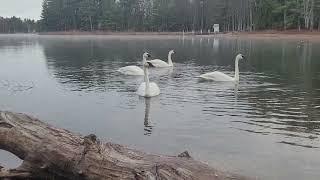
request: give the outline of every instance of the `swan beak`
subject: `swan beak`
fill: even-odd
[[[247,59],[246,58],[243,54],[242,57],[243,59]]]
[[[150,58],[152,56],[149,54],[146,56]]]

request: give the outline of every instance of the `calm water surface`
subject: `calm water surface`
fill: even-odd
[[[261,40],[188,37],[184,38],[180,37],[138,37],[68,36],[0,35],[0,109],[31,114],[54,125],[84,134],[95,133],[102,139],[119,143],[150,152],[175,155],[186,150],[190,151],[193,157],[206,162],[218,168],[262,179],[319,179],[320,173],[320,43],[308,42],[301,43],[297,40]],[[139,98],[135,92],[142,81],[143,77],[128,77],[117,74],[116,69],[128,65],[140,65],[143,51],[147,51],[155,57],[166,59],[169,49],[175,49],[176,53],[173,57],[175,65],[174,69],[152,69],[150,78],[160,86],[162,94],[158,97],[150,99]],[[238,86],[228,83],[206,82],[196,78],[202,73],[218,70],[232,75],[234,68],[234,56],[239,52],[245,54],[247,59],[240,62],[240,82]],[[15,166],[18,162],[10,154],[0,152],[0,162]]]

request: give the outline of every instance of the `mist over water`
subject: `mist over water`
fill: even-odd
[[[312,42],[301,42],[293,40],[274,40],[234,39],[210,37],[146,37],[126,36],[122,37],[98,36],[66,36],[0,35],[0,109],[31,114],[53,125],[86,135],[93,132],[106,141],[111,141],[149,152],[174,155],[188,150],[194,158],[204,161],[217,168],[263,179],[318,179],[320,164],[320,60],[320,43]],[[150,99],[139,98],[135,92],[142,81],[144,77],[128,77],[120,75],[116,70],[127,65],[141,65],[143,52],[148,51],[153,57],[165,60],[170,49],[175,49],[174,69],[150,69],[150,79],[160,86],[161,96]],[[240,62],[240,84],[202,81],[198,78],[200,74],[217,70],[233,76],[234,72],[234,56],[240,52],[245,55],[247,59]],[[11,159],[5,153],[0,153],[0,162],[7,162],[11,167],[18,163]]]

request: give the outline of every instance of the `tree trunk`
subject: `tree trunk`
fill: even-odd
[[[93,17],[89,16],[90,26],[90,30],[93,31],[93,27],[92,18]]]
[[[284,4],[285,6],[283,14],[283,26],[284,30],[287,30],[287,13],[286,0],[284,2]]]
[[[237,179],[249,179],[244,177],[234,175],[216,170],[203,163],[193,160],[186,151],[177,157],[173,156],[154,155],[127,148],[123,146],[111,143],[103,143],[98,140],[95,135],[91,135],[84,137],[70,132],[66,130],[56,128],[27,115],[9,112],[0,112],[0,149],[8,151],[14,154],[24,161],[18,169],[6,170],[0,169],[0,179],[10,178],[14,179],[18,178],[51,179],[75,179],[79,180],[84,179],[95,179],[150,180],[183,180],[199,179],[212,180]]]
[[[308,14],[309,10],[308,12],[309,6],[309,0],[304,0],[303,3],[303,7],[304,21],[305,29],[309,29],[309,16]]]
[[[249,30],[250,32],[253,31],[253,9],[252,4],[253,3],[249,4],[249,9],[250,13],[249,18]]]
[[[312,31],[314,27],[314,0],[311,0],[310,15],[310,30]]]

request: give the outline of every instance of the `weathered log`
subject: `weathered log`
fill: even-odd
[[[203,163],[193,160],[186,151],[178,156],[172,156],[154,155],[127,148],[117,144],[100,142],[95,135],[91,135],[84,137],[66,130],[56,128],[30,116],[23,114],[8,112],[0,112],[0,149],[8,151],[14,154],[24,161],[22,165],[16,169],[8,170],[0,169],[0,178],[29,178],[42,179],[46,178],[67,179],[125,179],[148,180],[165,179],[163,180],[188,179],[206,179],[210,180],[229,179],[247,179],[247,178],[216,170]]]

